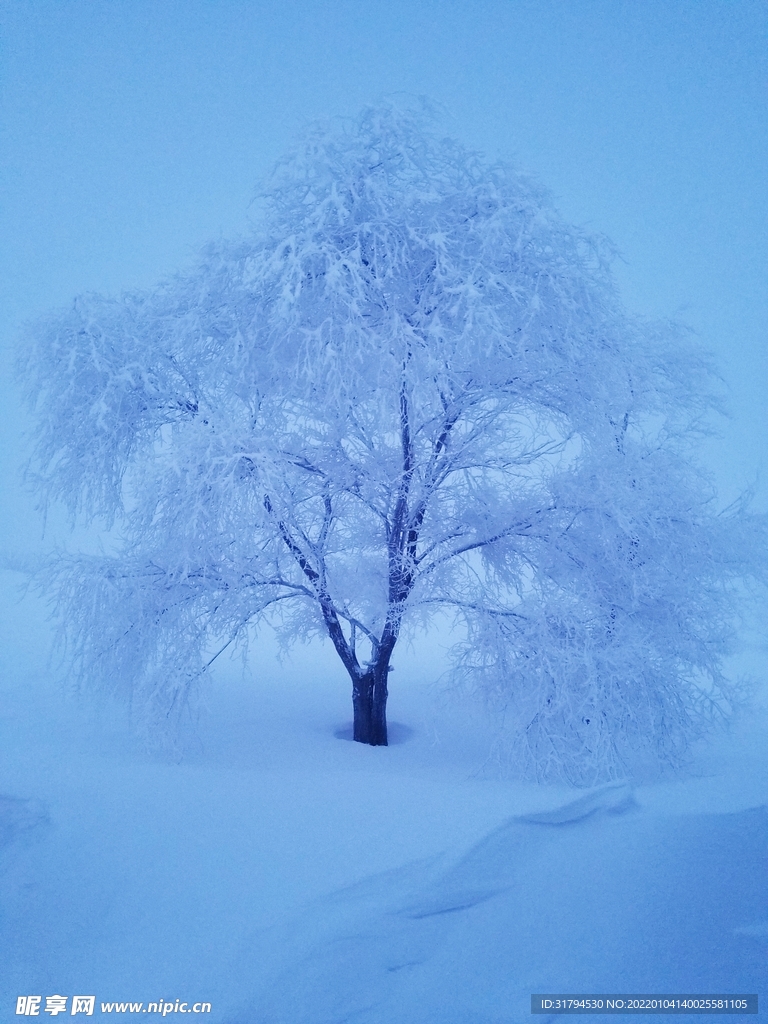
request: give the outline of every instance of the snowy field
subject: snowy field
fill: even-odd
[[[100,1003],[117,1002],[211,1002],[210,1022],[248,1024],[329,1022],[492,1024],[530,1019],[530,995],[535,992],[758,993],[764,1001],[768,976],[768,758],[765,714],[754,714],[698,757],[689,778],[661,783],[581,791],[501,780],[488,760],[489,735],[480,716],[430,687],[436,663],[401,656],[391,689],[392,746],[367,748],[343,738],[350,718],[346,682],[323,647],[306,649],[281,666],[266,651],[246,679],[236,663],[217,675],[199,721],[177,758],[146,754],[113,714],[80,710],[47,682],[38,629],[27,607],[4,602],[0,775],[0,1020],[14,1020],[17,996],[57,994],[71,996],[96,995],[95,1017],[109,1018]]]

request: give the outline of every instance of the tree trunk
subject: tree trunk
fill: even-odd
[[[388,744],[387,733],[386,708],[388,692],[387,687],[388,665],[375,667],[353,681],[353,706],[354,718],[353,737],[355,741],[375,746]]]

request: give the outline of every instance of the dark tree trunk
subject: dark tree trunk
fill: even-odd
[[[389,668],[388,664],[384,666],[377,666],[353,680],[353,706],[354,718],[353,737],[355,741],[375,746],[388,744],[387,733],[386,706],[388,693],[387,686],[387,679]]]

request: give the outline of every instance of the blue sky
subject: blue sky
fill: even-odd
[[[566,218],[610,236],[624,256],[616,268],[628,306],[643,314],[683,316],[718,355],[731,392],[732,419],[708,452],[725,496],[730,497],[764,470],[768,425],[768,258],[768,4],[754,0],[459,0],[324,0],[274,3],[227,0],[5,0],[0,6],[0,335],[5,379],[19,324],[88,290],[111,292],[148,285],[192,260],[198,247],[210,237],[242,229],[255,186],[305,123],[318,116],[353,113],[366,103],[399,91],[428,96],[448,108],[448,132],[493,157],[510,158],[548,186]],[[4,384],[0,429],[2,488],[0,523],[10,546],[33,544],[40,534],[16,481],[22,419],[10,384]],[[768,487],[761,481],[758,500],[765,506]]]

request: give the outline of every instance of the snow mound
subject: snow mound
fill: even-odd
[[[629,786],[621,784],[602,787],[600,790],[580,798],[554,810],[521,816],[518,820],[532,824],[551,825],[567,825],[582,821],[594,815],[606,814],[613,815],[622,814],[637,807],[632,790]]]
[[[642,809],[626,787],[607,787],[550,812],[511,818],[453,862],[434,860],[376,877],[317,902],[277,932],[264,933],[240,966],[247,972],[249,956],[257,958],[265,984],[230,1022],[270,1024],[385,1024],[508,1024],[530,1020],[531,993],[762,992],[768,979],[768,810],[764,807],[727,814],[661,815]],[[269,963],[269,949],[281,952]]]

